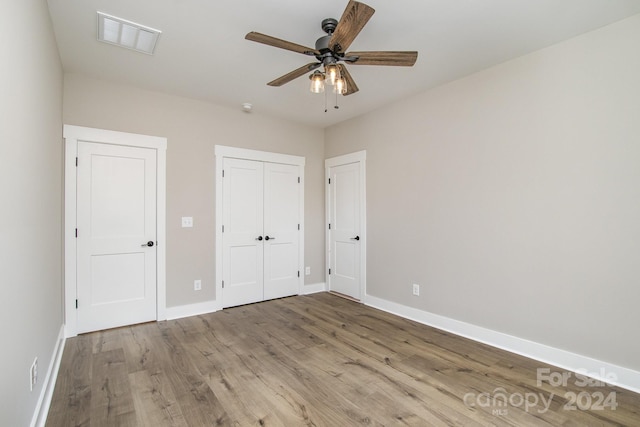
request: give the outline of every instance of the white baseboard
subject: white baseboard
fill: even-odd
[[[369,306],[479,342],[530,358],[563,369],[591,377],[597,380],[621,387],[640,394],[640,372],[588,357],[552,347],[485,328],[417,309],[369,295],[366,296],[363,302]]]
[[[326,284],[323,282],[319,283],[311,284],[304,286],[301,295],[307,295],[315,293],[324,292],[326,291]]]
[[[64,323],[60,328],[56,342],[40,394],[30,425],[32,427],[44,427],[45,425],[54,390],[64,348],[65,340]]]
[[[204,302],[172,307],[166,307],[166,320],[170,320],[199,315],[215,312],[221,309],[217,300],[212,300]]]

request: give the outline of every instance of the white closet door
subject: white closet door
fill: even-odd
[[[222,235],[223,251],[223,307],[230,307],[264,300],[263,283],[263,257],[264,247],[262,238],[263,234],[263,162],[224,158],[223,167],[224,171],[223,186],[223,222],[224,230]]]
[[[299,216],[298,212],[300,184],[298,180],[298,167],[291,165],[265,163],[264,208],[264,300],[294,295],[298,293],[298,281],[299,273],[298,268]]]

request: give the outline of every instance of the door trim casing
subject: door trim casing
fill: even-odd
[[[65,140],[64,193],[64,264],[64,317],[65,321],[64,332],[66,338],[77,336],[77,318],[75,308],[77,289],[76,265],[77,261],[77,244],[75,235],[77,206],[76,205],[77,187],[76,164],[78,141],[98,143],[155,149],[157,157],[156,216],[156,254],[157,258],[156,271],[156,320],[166,320],[166,176],[166,157],[167,139],[162,137],[144,135],[99,129],[65,124],[63,128],[63,136]]]
[[[305,235],[304,214],[304,190],[305,182],[304,175],[305,157],[240,148],[220,145],[215,145],[215,169],[216,173],[215,218],[216,227],[215,238],[215,272],[216,294],[216,310],[223,310],[222,291],[222,254],[223,250],[221,232],[223,224],[223,189],[222,174],[224,158],[231,158],[292,165],[298,166],[300,181],[299,203],[300,235],[298,249],[298,268],[301,273],[298,282],[298,294],[302,294],[304,287],[304,240]]]
[[[331,168],[348,164],[356,163],[360,164],[360,236],[361,243],[360,252],[360,302],[364,302],[366,295],[366,262],[367,258],[366,254],[367,240],[366,211],[366,150],[360,151],[327,159],[325,161],[325,265],[325,281],[327,290],[331,290],[329,270],[330,266],[330,232],[328,228],[330,221],[330,192],[329,181]]]

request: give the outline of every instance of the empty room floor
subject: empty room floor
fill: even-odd
[[[573,373],[413,322],[327,293],[287,298],[232,308],[210,314],[169,321],[149,323],[86,334],[67,340],[47,421],[47,427],[90,426],[299,426],[403,425],[423,426],[480,425],[513,426],[565,426],[640,425],[640,395],[620,388],[593,383],[584,387]]]

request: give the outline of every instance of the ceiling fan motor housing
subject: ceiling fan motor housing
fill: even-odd
[[[330,50],[329,45],[329,43],[331,39],[331,35],[327,35],[322,37],[321,37],[316,41],[315,46],[316,50],[320,52],[321,53],[325,53]]]

